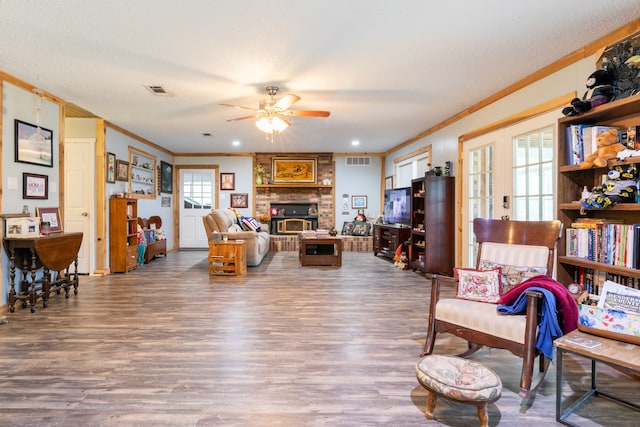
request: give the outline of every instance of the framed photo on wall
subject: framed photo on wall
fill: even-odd
[[[366,209],[367,207],[367,196],[365,195],[355,195],[351,197],[351,201],[352,209]]]
[[[128,181],[128,175],[129,163],[130,162],[118,159],[116,161],[116,180],[119,181]]]
[[[23,199],[48,199],[48,175],[43,175],[28,173],[23,173]]]
[[[33,164],[42,166],[53,167],[53,133],[51,130],[15,119],[15,161],[17,162]]]
[[[115,183],[116,163],[116,157],[114,153],[107,152],[106,159],[106,181],[109,183]]]
[[[385,189],[392,189],[393,187],[393,176],[389,176],[385,178]]]
[[[173,173],[173,169],[171,164],[162,161],[160,162],[161,188],[161,193],[172,193]]]
[[[229,196],[231,197],[230,202],[230,207],[235,208],[247,208],[248,206],[248,194],[246,193],[233,193]]]
[[[235,173],[220,173],[220,189],[223,190],[235,190]]]

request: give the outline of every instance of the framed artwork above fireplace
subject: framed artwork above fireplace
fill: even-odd
[[[272,158],[272,165],[273,183],[316,183],[316,159],[302,159],[280,158]]]

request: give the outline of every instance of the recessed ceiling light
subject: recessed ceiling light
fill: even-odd
[[[240,145],[240,141],[234,140],[232,143],[233,146],[238,146]]]
[[[361,143],[357,140],[353,140],[351,144],[353,145],[351,146],[357,146]]]

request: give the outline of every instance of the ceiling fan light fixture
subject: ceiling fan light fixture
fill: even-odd
[[[269,121],[266,117],[260,117],[256,122],[256,126],[263,132],[268,133],[272,133],[273,129]]]
[[[256,122],[256,126],[262,131],[266,133],[270,134],[274,132],[282,132],[290,126],[289,122],[277,115],[272,117],[264,117],[259,118]]]

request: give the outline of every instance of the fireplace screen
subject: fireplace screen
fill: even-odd
[[[313,225],[312,221],[307,220],[298,218],[291,218],[289,219],[285,219],[278,221],[277,226],[277,230],[278,234],[286,234],[299,233],[306,230],[313,230]]]

